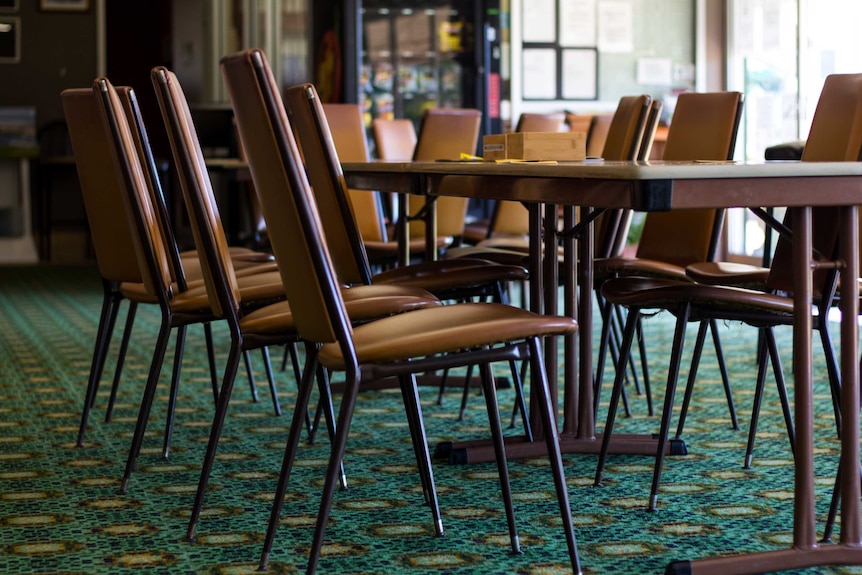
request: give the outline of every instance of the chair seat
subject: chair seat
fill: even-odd
[[[373,241],[365,240],[364,243],[367,255],[370,260],[375,260],[383,258],[395,258],[398,254],[398,241]],[[411,254],[424,254],[426,250],[426,242],[424,238],[412,239],[409,243],[409,249]],[[436,239],[436,247],[438,251],[452,244],[455,239],[450,236],[438,236]]]
[[[782,315],[792,319],[794,303],[791,298],[774,295],[760,291],[734,287],[699,284],[688,281],[678,281],[659,278],[626,277],[611,279],[602,284],[601,293],[606,299],[614,304],[644,308],[661,308],[672,309],[687,301],[694,307],[708,307],[712,318],[721,310],[725,310],[731,316],[753,312],[765,313],[772,316]]]
[[[697,262],[686,267],[685,272],[690,279],[699,283],[713,285],[729,285],[754,289],[764,289],[769,273],[769,268],[730,262]]]
[[[442,302],[434,296],[422,289],[400,286],[388,286],[368,285],[349,288],[343,288],[341,292],[344,299],[347,312],[353,322],[367,321],[399,313],[429,307],[441,306]],[[278,333],[295,329],[294,317],[286,300],[247,313],[239,322],[243,333],[266,334]]]
[[[471,289],[487,285],[494,282],[503,282],[524,280],[528,278],[528,270],[522,265],[498,265],[483,259],[461,258],[452,260],[429,261],[384,271],[372,277],[373,284],[394,284],[418,287],[437,293],[442,291]]]
[[[281,277],[277,271],[238,277],[237,281],[242,301],[264,301],[281,299],[285,297],[284,289]],[[206,289],[202,282],[198,282],[185,292],[178,292],[176,285],[173,286],[175,297],[171,302],[172,310],[189,312],[209,307]],[[123,296],[133,301],[144,303],[157,303],[155,296],[148,294],[143,284],[139,283],[123,282],[119,288]]]
[[[617,276],[633,276],[675,279],[679,281],[692,282],[686,275],[685,268],[677,265],[662,261],[643,258],[614,257],[598,259],[594,261],[594,277],[597,284],[609,278]]]
[[[455,306],[446,306],[419,310],[378,320],[355,328],[353,333],[356,352],[360,363],[395,362],[411,358],[468,350],[494,343],[503,343],[520,340],[538,335],[543,336],[566,335],[577,331],[577,322],[571,318],[539,315],[519,308],[497,303],[466,303]],[[322,363],[330,369],[343,370],[345,366],[339,345],[330,343],[322,346],[319,357]]]
[[[526,266],[529,260],[527,252],[516,249],[511,249],[495,247],[465,246],[459,246],[461,247],[451,248],[446,251],[445,257],[450,260],[455,260],[463,258],[480,259],[503,265],[509,265]]]

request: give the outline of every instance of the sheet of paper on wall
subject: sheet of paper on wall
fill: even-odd
[[[596,21],[596,0],[559,0],[559,44],[564,47],[596,47],[597,26]]]
[[[552,48],[542,49],[523,49],[522,54],[523,80],[523,99],[556,99],[557,72],[556,74],[557,63],[556,50]]]
[[[671,58],[641,58],[637,59],[636,74],[637,83],[643,85],[649,85],[668,86],[673,84],[673,64]]]
[[[634,48],[634,33],[633,10],[631,3],[622,1],[603,1],[598,4],[598,47],[601,52],[612,53],[631,53]]]
[[[522,13],[522,42],[552,43],[556,41],[556,4],[554,0],[531,0],[528,2],[524,2]]]
[[[591,49],[565,49],[562,54],[562,99],[597,99],[597,76],[596,51]]]

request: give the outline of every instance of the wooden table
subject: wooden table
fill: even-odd
[[[556,164],[524,163],[506,164],[443,162],[391,163],[347,163],[343,166],[350,188],[434,195],[438,192],[531,203],[531,237],[539,238],[540,206],[581,206],[581,221],[589,222],[595,208],[630,208],[646,212],[688,208],[789,207],[794,231],[794,290],[793,363],[796,431],[794,529],[794,544],[788,549],[712,559],[675,562],[668,566],[668,573],[759,573],[828,564],[862,564],[862,540],[860,533],[859,427],[858,298],[843,298],[841,304],[842,427],[841,432],[841,536],[838,544],[818,544],[816,537],[813,462],[813,414],[811,206],[840,206],[840,280],[843,285],[854,285],[859,275],[857,205],[862,204],[862,163],[854,162],[732,164],[711,162],[586,162]],[[579,334],[566,344],[564,418],[561,442],[565,452],[596,452],[600,445],[592,413],[592,289],[582,289],[576,306],[564,311],[580,320]],[[592,234],[585,234],[577,246],[582,264],[576,270],[572,241],[565,242],[566,257],[573,273],[564,290],[567,302],[574,301],[574,276],[582,286],[592,286]],[[555,261],[540,268],[533,262],[531,304],[534,310],[556,311],[555,289],[541,290],[543,283],[554,278]],[[615,441],[614,451],[654,453],[654,444],[649,439],[630,437]],[[507,443],[507,453],[514,457],[534,451],[536,443]],[[556,218],[556,209],[546,209],[545,232],[555,241],[549,221]],[[470,186],[458,186],[458,178],[471,178]],[[565,225],[574,223],[573,210],[568,210]],[[538,256],[541,248],[536,240],[530,248]],[[551,344],[545,353],[556,353]]]

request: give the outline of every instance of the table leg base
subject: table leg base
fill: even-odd
[[[467,464],[493,462],[495,458],[493,447],[490,440],[479,440],[459,442],[441,442],[435,447],[434,458],[439,459],[447,459],[450,464]],[[611,440],[609,452],[616,454],[630,454],[656,456],[657,438],[653,435],[615,434]],[[505,446],[507,459],[539,457],[547,454],[545,443],[540,437],[531,442],[522,436],[506,437]],[[599,454],[602,442],[601,434],[591,438],[581,438],[565,434],[560,437],[561,452],[566,453],[586,453]],[[668,443],[665,453],[672,456],[687,455],[687,447],[682,439],[670,439]]]
[[[665,575],[740,575],[773,572],[827,565],[862,565],[862,547],[845,544],[827,544],[806,549],[794,548],[772,551],[749,553],[718,558],[689,561],[674,561],[666,567]]]

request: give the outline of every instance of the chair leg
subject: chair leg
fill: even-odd
[[[630,356],[630,350],[632,345],[637,323],[641,313],[638,308],[633,307],[629,309],[620,349],[620,360],[617,366],[605,427],[603,432],[602,445],[600,451],[594,482],[596,486],[601,486],[612,434],[619,402],[625,383],[625,373]]]
[[[282,372],[285,368],[285,362],[289,354],[293,371],[295,380],[298,386],[302,376],[302,370],[299,364],[298,354],[295,341],[285,345],[285,358],[282,365]],[[310,414],[306,411],[305,420],[309,442],[313,443],[314,426]]]
[[[758,339],[759,343],[757,356],[758,370],[756,381],[755,390],[749,425],[749,430],[744,462],[744,469],[750,469],[756,432],[758,425],[760,411],[765,385],[766,362],[769,360],[765,335],[764,330],[760,329]]]
[[[821,337],[821,341],[825,357],[827,370],[833,402],[833,410],[835,417],[837,433],[840,440],[841,418],[840,402],[841,388],[841,377],[839,372],[837,360],[828,327],[828,322],[825,317],[828,312],[821,306],[817,327]]]
[[[312,345],[305,346],[308,351],[304,371],[302,377],[298,382],[298,390],[296,403],[285,448],[285,452],[276,488],[275,495],[259,564],[259,571],[268,571],[271,550],[278,525],[289,479],[303,427],[303,417],[307,413],[312,386],[319,367],[316,351]],[[192,537],[193,532],[189,532]]]
[[[146,385],[139,409],[138,418],[128,456],[120,491],[124,494],[127,492],[128,484],[132,473],[136,467],[137,460],[143,440],[162,365],[165,355],[171,330],[171,318],[163,313],[162,323],[155,347]]]
[[[654,416],[654,409],[649,378],[649,372],[646,346],[642,328],[641,320],[639,319],[636,326],[637,332],[639,353],[641,360],[641,369],[643,381],[644,391],[646,398],[648,409],[648,416]],[[635,372],[632,361],[632,372]]]
[[[657,447],[654,471],[648,509],[655,512],[657,501],[658,491],[661,478],[665,451],[668,441],[670,422],[672,414],[674,398],[680,367],[684,343],[686,327],[689,318],[690,304],[686,302],[678,312],[673,344],[668,374],[667,386]]]
[[[524,392],[523,389],[523,379],[514,360],[510,360],[510,370],[516,395],[516,400],[513,409],[512,418],[510,428],[514,428],[517,415],[519,412],[524,425],[524,432],[527,442],[533,442],[533,435]]]
[[[604,372],[606,356],[609,348],[610,342],[611,327],[610,322],[610,303],[603,299],[599,299],[600,313],[602,320],[602,326],[597,360],[596,373],[594,383],[594,419],[598,419],[598,412],[601,401],[601,390]]]
[[[187,538],[190,542],[195,540],[196,525],[201,512],[220,437],[227,411],[233,386],[238,369],[240,359],[242,342],[240,337],[233,337],[224,374],[218,401],[213,419],[205,456],[203,461],[197,490],[187,530]]]
[[[424,501],[431,509],[435,532],[436,536],[443,536],[444,532],[438,499],[434,480],[432,464],[421,409],[421,405],[415,375],[400,376],[399,381],[408,422],[411,438],[423,489]]]
[[[536,387],[546,443],[560,511],[562,523],[566,538],[568,551],[573,572],[578,574],[582,572],[579,559],[568,493],[568,488],[566,483],[556,419],[556,409],[551,400],[547,375],[542,362],[541,348],[537,338],[532,338],[529,342],[532,373],[531,383]]]
[[[780,402],[790,445],[791,451],[795,458],[795,429],[784,376],[777,344],[775,339],[774,330],[771,328],[766,328],[766,338],[768,347],[772,361],[774,375],[776,382]]]
[[[215,360],[214,346],[212,332],[212,327],[210,322],[206,322],[204,325],[204,331],[211,382],[214,404],[217,405],[218,401],[218,395],[219,391],[217,370]]]
[[[316,571],[330,514],[340,468],[344,453],[359,390],[359,374],[347,372],[345,379],[345,388],[342,399],[325,480],[321,497],[321,501],[308,560],[306,572],[311,575]]]
[[[112,415],[126,355],[136,315],[137,306],[137,302],[130,302],[128,308],[126,322],[117,359],[107,408],[105,416],[105,423],[110,422]],[[113,322],[116,318],[116,312],[113,313],[111,332],[113,329]]]
[[[265,346],[261,348],[262,356],[268,381],[273,403],[274,412],[276,416],[280,416],[283,413],[279,402],[278,395],[271,363],[271,359],[268,347]]]
[[[443,370],[441,377],[438,390],[437,405],[442,405],[449,373],[448,369]]]
[[[319,366],[316,378],[318,383],[319,397],[318,411],[315,417],[314,429],[318,429],[319,419],[319,414],[322,412],[324,416],[330,442],[335,438],[336,430],[335,416],[331,391],[329,373],[327,369]],[[339,484],[343,491],[348,487],[345,470],[342,461],[340,471]]]
[[[169,399],[166,424],[163,447],[163,457],[166,461],[169,456],[169,450],[172,433],[179,382],[183,357],[186,332],[186,326],[179,326],[176,337],[176,344]]]
[[[760,356],[759,369],[766,370],[767,353],[772,362],[774,376],[790,445],[791,451],[795,457],[795,431],[792,413],[779,353],[774,334],[773,328],[767,327],[762,330],[763,335],[762,340],[764,349]],[[765,379],[765,372],[762,376],[758,373],[758,388],[755,394],[755,403],[753,407],[744,467],[748,469],[751,465],[754,441],[756,432],[764,384],[761,378]]]
[[[86,429],[89,412],[94,402],[102,372],[109,343],[112,323],[110,319],[119,303],[113,295],[109,282],[103,282],[104,291],[99,324],[97,330],[87,387],[83,404],[81,418],[76,446],[82,447]]]
[[[469,365],[465,376],[460,407],[458,421],[464,421],[466,414],[466,409],[469,396],[470,387],[471,383],[473,366]]]
[[[698,332],[692,357],[689,374],[685,390],[676,433],[675,438],[679,439],[682,435],[693,390],[705,340],[708,325],[706,321],[701,321],[699,324]]]
[[[253,402],[258,403],[259,399],[258,393],[256,388],[256,384],[249,350],[245,350],[242,354],[247,373]]]
[[[739,430],[738,418],[737,415],[725,359],[720,339],[718,324],[717,319],[710,319],[710,330],[712,334],[714,348],[721,376],[727,402],[733,430]]]
[[[516,554],[522,554],[515,520],[513,498],[509,476],[505,447],[494,379],[490,365],[482,363],[479,367],[484,390],[484,394],[498,470],[500,483],[506,514],[512,552]]]

